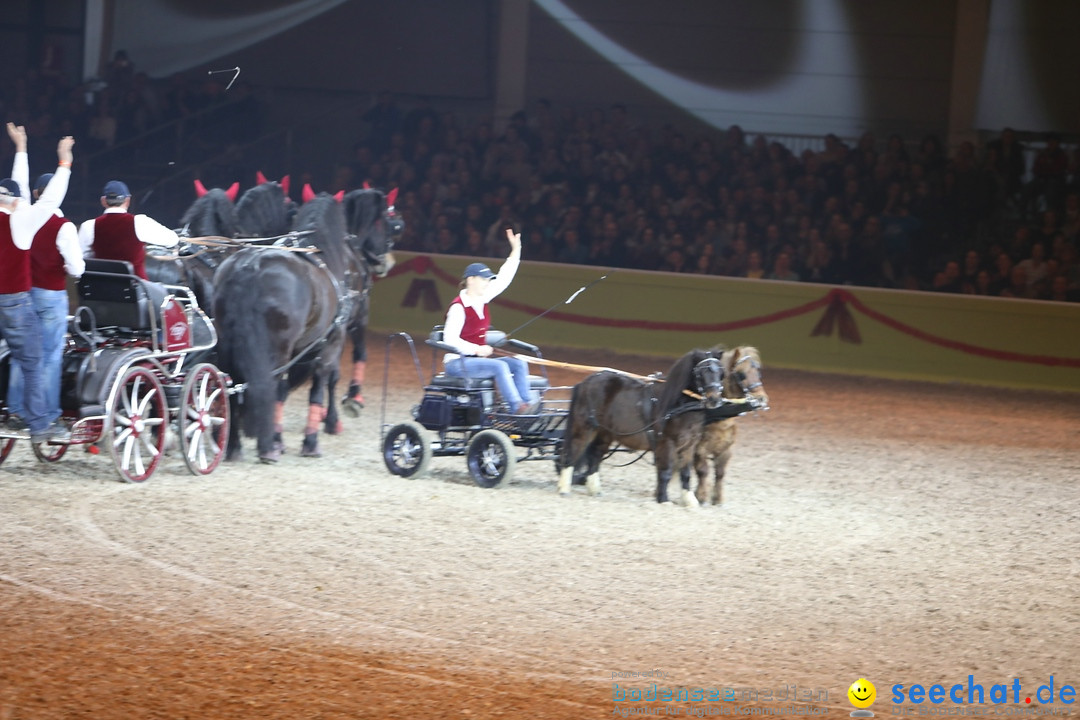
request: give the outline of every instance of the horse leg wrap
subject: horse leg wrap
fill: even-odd
[[[283,425],[280,423],[275,423],[273,439],[272,451],[277,453],[279,456],[285,452],[285,447],[283,439]]]
[[[318,432],[318,425],[326,418],[326,410],[322,405],[314,404],[310,404],[307,421],[305,428],[305,436]]]
[[[321,456],[318,446],[318,429],[319,423],[323,421],[327,412],[323,406],[310,403],[307,422],[305,429],[305,437],[302,445],[301,456],[306,457],[317,457]]]
[[[364,401],[361,390],[365,375],[366,367],[366,361],[356,361],[353,365],[353,375],[349,386],[347,395],[342,402],[343,407],[346,413],[353,417],[360,417],[360,412],[364,407]]]

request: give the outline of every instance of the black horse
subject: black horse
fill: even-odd
[[[259,459],[271,463],[280,457],[281,447],[275,443],[275,432],[280,432],[285,380],[293,388],[310,377],[312,381],[302,455],[318,456],[318,423],[323,420],[329,432],[336,432],[339,426],[336,408],[331,400],[337,380],[347,327],[353,324],[373,271],[386,265],[392,242],[385,195],[376,190],[357,190],[341,203],[325,193],[303,204],[292,229],[297,233],[289,247],[248,247],[237,251],[222,264],[214,278],[219,291],[213,302],[219,333],[219,367],[245,386],[242,406],[235,402],[228,457],[234,460],[240,453],[240,431],[256,439]]]
[[[591,375],[575,387],[556,466],[559,473],[559,494],[568,495],[575,475],[584,476],[589,494],[600,493],[599,466],[614,442],[634,450],[653,451],[657,474],[656,498],[659,503],[668,502],[668,484],[674,473],[690,467],[705,426],[705,411],[721,407],[724,373],[718,352],[696,349],[677,359],[664,377],[664,382],[650,382],[621,373],[605,371]]]
[[[236,202],[239,184],[235,183],[228,189],[215,188],[208,190],[199,181],[195,181],[197,198],[180,219],[181,244],[174,250],[170,249],[147,255],[146,267],[149,279],[163,283],[188,286],[193,290],[200,305],[208,313],[212,313],[215,272],[225,258],[241,246],[214,246],[189,242],[188,238],[267,238],[271,240],[290,231],[296,205],[288,198],[288,175],[279,182],[269,181],[259,172],[258,184],[245,191]]]
[[[379,256],[371,251],[371,243],[361,246],[367,248],[351,256],[351,272],[363,274],[363,290],[357,298],[357,303],[347,328],[352,350],[352,373],[348,390],[342,401],[345,412],[353,417],[358,417],[364,405],[362,390],[366,369],[366,330],[370,314],[369,293],[372,282],[371,274],[385,276],[394,264],[392,255]],[[350,227],[369,227],[371,223],[369,215],[373,209],[371,203],[363,202],[364,192],[372,192],[368,187],[364,191],[354,192],[345,197],[345,209]],[[395,210],[394,205],[398,190],[394,188],[386,196],[386,211],[385,216],[391,243],[396,242],[403,232],[404,222]]]
[[[231,238],[237,233],[237,218],[234,200],[238,187],[237,183],[227,190],[216,188],[207,190],[196,180],[197,198],[180,219],[182,241],[176,248],[165,249],[149,246],[145,263],[148,279],[162,283],[189,287],[194,293],[201,307],[206,311],[210,311],[213,295],[213,276],[216,268],[223,258],[220,250],[187,242],[184,238],[212,236]]]
[[[244,193],[236,204],[236,233],[229,237],[248,238],[276,238],[289,232],[297,211],[296,205],[289,197],[289,175],[284,176],[280,181],[268,181],[261,172],[257,174],[257,184]]]

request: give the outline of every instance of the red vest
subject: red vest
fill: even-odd
[[[490,317],[486,303],[481,306],[482,316],[477,315],[474,308],[465,307],[459,294],[451,303],[462,305],[465,315],[465,321],[460,336],[463,340],[479,345],[486,345],[486,335],[490,325]]]
[[[22,292],[27,292],[31,289],[30,252],[16,247],[13,241],[10,226],[10,215],[6,213],[0,213],[0,294],[12,294]]]
[[[30,252],[32,283],[33,287],[51,290],[65,290],[67,274],[64,265],[64,259],[57,247],[56,241],[59,230],[68,221],[64,218],[54,214],[35,235]]]
[[[145,252],[143,243],[137,237],[134,227],[134,215],[126,213],[106,213],[96,218],[94,228],[93,254],[95,258],[127,261],[133,265],[135,274],[144,279],[148,279],[145,270]]]

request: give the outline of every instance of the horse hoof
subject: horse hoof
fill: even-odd
[[[261,454],[259,458],[261,463],[266,464],[273,464],[279,461],[281,456],[281,453],[275,450],[273,450],[267,453]]]
[[[316,458],[321,458],[323,453],[317,448],[312,449],[302,449],[300,455],[301,457]]]
[[[567,498],[571,496],[571,492],[561,492],[559,493],[560,497]]]
[[[346,398],[342,403],[343,411],[349,416],[355,418],[359,418],[364,407],[363,399],[351,398]]]
[[[343,423],[340,420],[335,423],[331,424],[327,424],[324,428],[325,433],[331,435],[337,435],[343,433],[344,429]]]

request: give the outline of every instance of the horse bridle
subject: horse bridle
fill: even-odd
[[[693,370],[693,374],[697,387],[699,393],[704,397],[711,391],[716,392],[722,396],[723,394],[723,382],[725,374],[723,366],[719,359],[711,356],[709,356],[696,364]],[[706,373],[710,373],[717,379],[713,382],[707,382],[706,377]]]
[[[753,390],[763,386],[763,382],[761,378],[761,366],[751,355],[747,354],[738,359],[732,366],[731,376],[735,381],[743,392],[745,396],[749,396]],[[758,381],[750,385],[745,384],[747,377],[746,371],[738,369],[739,366],[747,362],[758,374]]]

